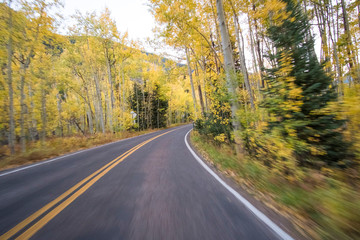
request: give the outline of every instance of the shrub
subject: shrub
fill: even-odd
[[[230,123],[226,124],[218,119],[213,114],[209,114],[209,116],[204,119],[200,118],[195,121],[194,124],[194,129],[200,133],[201,134],[206,135],[212,137],[215,141],[220,142],[231,142],[233,141],[231,133],[232,133],[232,128]]]

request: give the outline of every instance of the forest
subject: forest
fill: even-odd
[[[187,67],[172,60],[146,52],[140,43],[129,39],[127,32],[122,33],[118,31],[116,24],[112,18],[108,8],[103,11],[83,14],[79,12],[73,17],[75,24],[71,26],[66,34],[58,34],[61,7],[61,1],[43,1],[22,1],[1,3],[0,35],[1,47],[0,112],[0,141],[3,146],[1,156],[5,157],[21,153],[29,155],[29,148],[45,146],[51,139],[81,135],[87,138],[107,134],[123,133],[123,132],[165,127],[175,123],[187,122],[192,111],[191,99],[188,81],[184,81]]]
[[[259,0],[181,0],[173,2],[166,0],[150,0],[151,10],[158,24],[158,37],[167,44],[185,53],[192,90],[192,98],[194,106],[194,129],[192,142],[211,160],[213,164],[277,210],[290,217],[300,230],[313,239],[356,239],[360,237],[359,153],[360,94],[359,90],[360,72],[359,58],[360,36],[360,2],[341,0]]]
[[[34,149],[54,143],[55,139],[70,139],[77,136],[84,140],[170,126],[174,124],[193,122],[194,130],[191,137],[194,145],[214,162],[215,166],[228,174],[278,211],[290,217],[300,231],[311,239],[360,239],[360,57],[360,0],[354,0],[148,0],[148,6],[157,23],[155,42],[169,46],[181,56],[180,61],[147,52],[140,42],[131,40],[126,32],[119,32],[109,10],[84,14],[79,12],[73,17],[76,22],[65,35],[58,32],[62,3],[57,0],[11,1],[0,3],[0,62],[1,66],[0,85],[0,139],[1,143],[0,160],[30,156]]]

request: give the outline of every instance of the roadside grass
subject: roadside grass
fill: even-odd
[[[360,239],[360,194],[359,183],[347,182],[340,173],[335,171],[328,176],[318,171],[306,169],[302,169],[302,178],[291,181],[275,171],[266,166],[262,162],[248,158],[240,160],[236,158],[235,152],[229,144],[216,142],[211,138],[192,131],[190,136],[192,144],[203,156],[208,161],[217,169],[229,176],[256,198],[260,200],[266,205],[290,220],[299,231],[309,238],[314,239]]]
[[[22,154],[19,145],[16,146],[16,154],[11,156],[7,146],[0,146],[0,170],[6,169],[43,160],[65,154],[101,145],[115,141],[157,131],[162,129],[150,129],[142,131],[128,131],[118,132],[114,134],[108,133],[83,136],[85,135],[78,135],[67,137],[59,137],[49,138],[44,142],[39,141],[33,142],[29,142],[26,147],[27,151]],[[175,127],[183,124],[176,124],[169,127]]]

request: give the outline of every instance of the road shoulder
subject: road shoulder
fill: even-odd
[[[264,199],[264,195],[260,192],[249,191],[238,183],[229,173],[224,172],[217,168],[206,152],[200,150],[195,147],[193,142],[192,142],[190,134],[187,135],[187,140],[191,148],[204,163],[214,172],[228,185],[232,188],[249,202],[257,209],[265,215],[278,226],[283,230],[290,235],[295,239],[303,240],[311,238],[306,237],[305,233],[301,233],[299,229],[294,225],[291,220],[291,216],[286,216],[278,211],[276,211],[265,203],[262,199]]]

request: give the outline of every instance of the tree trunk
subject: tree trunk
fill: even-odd
[[[325,12],[324,12],[322,7],[321,6],[321,1],[319,5],[315,4],[314,6],[315,14],[317,21],[318,24],[317,24],[319,31],[321,42],[321,47],[322,51],[320,55],[320,58],[321,62],[322,62],[329,57],[329,51],[327,41],[327,34],[325,24],[326,24],[325,21],[324,16],[325,18]],[[327,68],[326,71],[328,72],[331,70]]]
[[[94,133],[93,118],[93,114],[92,110],[91,105],[89,94],[88,86],[86,86],[84,90],[86,95],[86,109],[87,119],[88,123],[89,133],[92,134]]]
[[[251,106],[252,111],[253,110],[255,110],[254,100],[252,91],[251,86],[249,80],[248,73],[246,65],[245,57],[244,53],[244,49],[241,44],[240,37],[240,27],[238,24],[238,20],[236,15],[234,12],[234,23],[236,36],[239,54],[240,59],[241,69],[243,75],[246,88],[248,92]],[[243,38],[242,41],[243,43]]]
[[[59,121],[58,124],[60,133],[60,137],[63,137],[64,136],[63,131],[63,127],[62,110],[62,101],[61,97],[58,92],[57,96],[56,94],[57,100],[57,105],[59,117]]]
[[[330,9],[330,13],[327,15],[333,16],[331,20],[329,16],[328,19],[328,28],[329,34],[333,49],[333,53],[335,61],[336,70],[337,84],[339,86],[338,90],[340,97],[342,94],[342,81],[341,79],[342,73],[339,61],[338,53],[337,48],[337,43],[336,34],[335,36],[336,30],[335,25],[333,17],[334,17],[333,10],[333,6],[331,2],[329,7]],[[334,37],[332,34],[331,27],[333,30]]]
[[[170,105],[171,101],[172,91],[171,89],[169,100],[168,116],[168,125],[170,126],[172,123],[172,116],[171,103]]]
[[[188,49],[185,45],[185,49],[187,64],[188,72],[191,86],[193,102],[195,115],[196,118],[197,113],[196,102],[196,98],[194,86],[193,81],[192,75],[192,71],[190,63],[190,59],[188,51]]]
[[[122,111],[124,114],[125,110],[125,75],[123,70],[122,75],[122,89],[123,87],[122,92]]]
[[[199,65],[201,69],[203,74],[203,79],[202,79],[203,81],[202,88],[204,91],[204,95],[203,93],[204,98],[205,108],[205,113],[209,111],[208,106],[208,99],[206,90],[207,74],[206,76],[207,71],[206,70],[205,57],[201,57],[203,58],[200,64]]]
[[[95,132],[97,133],[101,130],[100,127],[100,122],[99,106],[96,91],[92,85],[91,87],[91,93],[90,91],[91,96],[90,96],[93,101],[94,111],[95,127]]]
[[[107,68],[108,80],[110,91],[110,99],[111,103],[109,104],[108,105],[108,112],[107,110],[108,116],[109,128],[112,133],[113,131],[113,114],[114,103],[115,99],[113,89],[113,84],[111,70],[111,66],[108,54],[108,50],[106,48],[105,51],[105,55]]]
[[[140,114],[139,109],[140,111],[139,106],[139,100],[138,93],[138,89],[139,88],[135,87],[136,100],[137,104],[136,103],[137,109],[136,111],[137,115],[137,120],[138,126],[138,130],[140,130]]]
[[[31,120],[29,120],[28,125],[30,126],[29,129],[29,134],[32,142],[36,140],[37,132],[37,123],[34,111],[33,90],[32,92],[31,86],[32,85],[28,84],[28,92],[30,103],[30,108],[29,112],[31,113]]]
[[[13,31],[13,19],[11,5],[12,0],[9,0],[8,9],[9,9],[8,26],[9,32],[9,36],[7,44],[7,80],[9,95],[9,143],[10,153],[13,154],[15,153],[15,129],[14,110],[13,89],[12,69],[13,47],[13,41],[12,37]]]
[[[145,90],[144,85],[141,85],[142,89],[142,102],[143,110],[142,108],[143,113],[142,126],[142,130],[144,130],[148,127],[146,126],[148,122],[147,119],[147,108],[145,98]]]
[[[158,96],[157,103],[157,128],[160,128],[160,114],[159,109],[160,107],[159,102],[159,98]]]
[[[124,112],[122,110],[122,102],[121,91],[122,87],[121,78],[121,73],[122,69],[120,69],[119,74],[118,92],[119,104],[119,109],[121,109],[121,113],[116,117],[120,117],[120,121],[118,122],[119,126],[118,124],[119,129],[122,129],[122,127]]]
[[[211,4],[212,12],[215,23],[216,34],[218,45],[220,49],[221,52],[223,52],[222,46],[220,40],[220,36],[221,34],[219,32],[219,27],[218,20],[216,16],[215,10],[213,4],[213,0],[210,0]],[[220,73],[221,63],[215,65],[217,65],[217,72]]]
[[[360,5],[359,2],[357,6],[358,14],[358,20],[359,30],[360,28]]]
[[[109,100],[109,95],[107,89],[105,92],[105,97],[106,109],[105,122],[107,119],[109,129],[112,134],[113,132],[113,126],[112,113],[111,100]]]
[[[41,141],[43,145],[45,142],[46,135],[47,121],[46,104],[46,94],[44,89],[42,89],[41,96],[41,118],[42,122],[41,135]]]
[[[199,101],[200,99],[201,113],[203,115],[205,115],[205,110],[203,96],[201,88],[201,85],[199,79],[199,71],[197,66],[195,63],[195,74],[197,81],[198,89]]]
[[[210,37],[211,43],[213,46],[214,49],[215,47],[215,43],[213,39],[213,35],[211,30],[211,26],[209,26]],[[218,61],[216,57],[214,58],[216,70],[217,73],[221,72],[220,71],[220,69]]]
[[[234,129],[235,143],[237,145],[236,150],[240,157],[243,153],[243,148],[241,138],[239,132],[242,128],[236,118],[236,114],[240,107],[239,103],[236,96],[237,81],[236,77],[235,66],[233,56],[233,52],[231,46],[230,39],[228,31],[225,20],[225,17],[222,0],[216,0],[217,9],[219,24],[220,31],[222,40],[222,46],[224,57],[224,61],[226,77],[228,92],[230,96],[231,111],[232,117],[232,124]]]
[[[264,78],[263,73],[264,66],[261,52],[260,45],[260,40],[258,36],[258,28],[257,21],[258,20],[254,19],[255,31],[254,37],[254,41],[257,57],[259,65],[261,77],[261,87],[264,88],[265,86],[265,82]],[[256,12],[256,7],[254,3],[253,6],[253,11]]]
[[[88,108],[86,112],[87,114],[88,123],[89,131],[90,134],[93,134],[93,120],[90,106],[87,106],[87,108]]]
[[[21,150],[23,153],[26,152],[26,145],[25,126],[25,116],[26,112],[25,97],[25,89],[24,91],[25,85],[25,66],[23,62],[20,62],[20,69],[21,73],[20,78],[20,104],[21,108],[20,115],[20,140]]]
[[[98,104],[98,115],[99,113],[98,119],[100,122],[100,126],[102,133],[105,133],[105,128],[104,119],[102,103],[101,92],[99,81],[97,74],[95,72],[94,77],[95,85],[97,98]]]
[[[344,0],[341,0],[341,7],[343,12],[342,17],[343,15],[343,22],[344,22],[343,26],[345,34],[346,40],[346,47],[348,58],[348,63],[350,71],[352,74],[354,72],[355,64],[354,58],[352,55],[353,50],[352,49],[352,43],[350,29],[347,11],[346,6],[346,4]],[[354,76],[356,77],[355,82],[357,82],[357,84],[360,80],[358,74],[355,73]]]
[[[200,102],[201,107],[202,115],[205,115],[205,109],[203,97],[202,92],[201,86],[202,85],[198,84],[198,90],[199,94]]]
[[[250,40],[250,44],[252,56],[254,67],[255,71],[259,73],[261,79],[260,69],[258,67],[256,56],[254,48],[255,42],[254,44],[254,39],[253,35],[252,26],[249,15],[247,16],[248,18],[249,32]]]
[[[111,108],[115,107],[114,106],[115,98],[113,90],[113,85],[112,76],[110,60],[107,52],[108,52],[106,49],[106,62],[107,66],[108,80],[110,87],[111,104]]]

